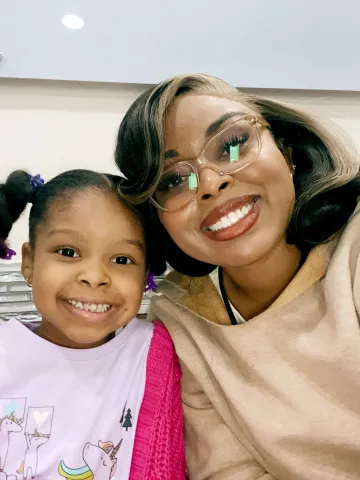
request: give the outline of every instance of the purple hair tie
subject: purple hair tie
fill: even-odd
[[[43,186],[44,182],[45,182],[43,178],[39,175],[41,174],[38,174],[34,176],[29,175],[30,184],[31,184],[33,192],[34,191],[36,191],[39,187]]]
[[[151,291],[155,292],[157,290],[158,286],[155,281],[154,278],[154,274],[151,272],[149,272],[147,279],[147,284],[145,289],[145,293],[151,290]]]
[[[5,255],[4,255],[0,258],[3,260],[11,260],[13,256],[17,255],[16,254],[16,252],[10,248],[6,247],[5,248]]]

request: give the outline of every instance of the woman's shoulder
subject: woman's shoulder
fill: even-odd
[[[178,298],[188,294],[198,294],[201,292],[205,293],[209,292],[213,293],[214,285],[209,275],[198,277],[187,276],[174,270],[171,270],[160,283],[158,293],[161,294],[166,294],[170,298],[178,299]]]
[[[350,219],[347,223],[342,229],[339,234],[335,236],[336,250],[343,249],[350,250],[353,252],[358,251],[356,252],[360,253],[360,203]]]
[[[166,284],[170,284],[174,286],[174,287],[178,289],[189,290],[191,282],[193,278],[193,277],[186,275],[180,273],[175,270],[170,270],[162,281],[160,285],[160,292],[163,290]]]
[[[159,290],[152,300],[150,309],[151,315],[151,319],[158,318],[165,324],[167,328],[173,328],[174,324],[188,324],[201,319],[206,321],[196,322],[204,326],[208,323],[222,325],[228,325],[230,322],[226,309],[215,285],[209,276],[197,277],[190,277],[175,271],[171,271],[164,279],[159,286]]]

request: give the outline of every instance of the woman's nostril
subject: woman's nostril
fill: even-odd
[[[218,191],[224,190],[225,189],[229,186],[229,182],[224,182],[219,186]],[[204,200],[206,200],[212,197],[214,195],[207,193],[209,194],[203,194],[201,198]]]
[[[211,196],[211,194],[205,194],[201,197],[205,200],[206,200],[210,198]]]

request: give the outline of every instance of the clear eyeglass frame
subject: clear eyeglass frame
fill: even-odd
[[[212,169],[221,175],[231,175],[245,168],[254,162],[258,157],[262,149],[261,140],[257,126],[258,125],[266,128],[270,127],[269,123],[261,117],[253,115],[245,115],[239,117],[235,120],[223,128],[209,139],[205,143],[200,152],[196,157],[178,162],[162,172],[162,175],[169,172],[172,168],[184,165],[189,166],[196,176],[196,188],[193,189],[191,198],[180,206],[174,209],[168,209],[159,204],[154,197],[156,193],[150,198],[150,202],[157,208],[163,211],[174,213],[184,208],[194,200],[198,193],[200,182],[199,173],[199,169],[205,167]],[[250,162],[238,165],[234,165],[234,169],[227,169],[226,171],[218,167],[208,160],[204,154],[211,144],[222,135],[229,130],[236,124],[241,122],[246,122],[252,127],[258,144],[256,152]]]

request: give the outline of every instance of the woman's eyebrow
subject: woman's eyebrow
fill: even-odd
[[[238,111],[234,111],[232,112],[228,112],[220,116],[220,117],[210,124],[206,131],[205,136],[207,138],[211,136],[217,132],[225,121],[233,117],[246,115],[242,112]]]
[[[165,152],[165,160],[175,158],[173,157],[178,157],[179,155],[179,153],[174,149],[170,149]]]
[[[245,115],[243,112],[238,111],[234,111],[232,112],[228,112],[220,116],[220,117],[210,124],[206,131],[205,136],[206,138],[210,137],[217,132],[225,121],[231,118],[239,116],[239,117]],[[167,160],[180,156],[179,152],[174,149],[170,149],[165,152],[165,160]]]

